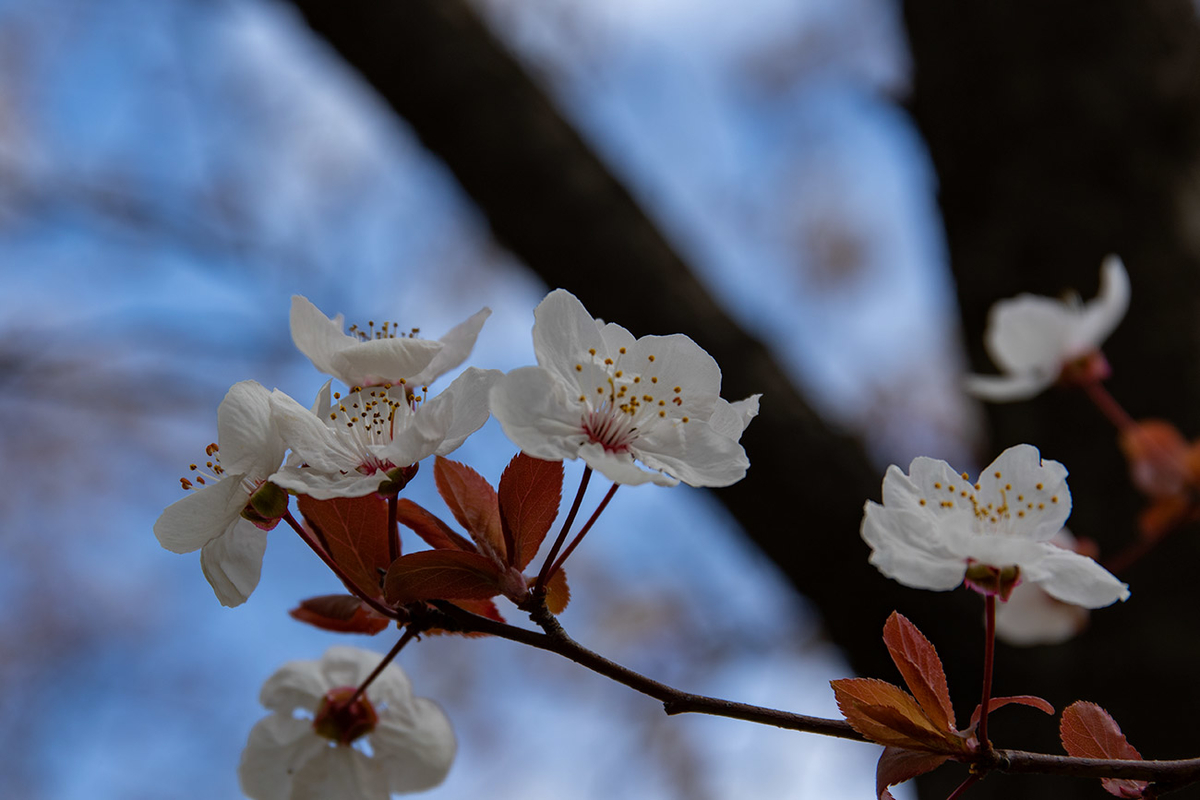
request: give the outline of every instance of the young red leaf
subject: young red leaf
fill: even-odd
[[[1060,736],[1064,747],[1069,755],[1078,757],[1127,760],[1142,760],[1140,753],[1128,743],[1115,720],[1101,707],[1093,703],[1077,700],[1063,711],[1060,727]],[[1144,781],[1105,778],[1101,780],[1104,789],[1115,796],[1122,798],[1139,798],[1148,784]]]
[[[476,552],[474,545],[452,529],[438,517],[419,505],[405,498],[399,498],[397,505],[397,521],[414,531],[422,539],[435,549],[457,550]]]
[[[1023,695],[1021,696],[993,697],[989,701],[989,715],[1002,706],[1013,704],[1029,706],[1040,710],[1052,716],[1055,712],[1054,708],[1047,700],[1035,696]],[[971,717],[971,729],[977,724],[981,715],[981,707],[977,705]]]
[[[929,718],[938,729],[952,732],[955,728],[954,712],[942,663],[934,647],[912,622],[897,612],[892,612],[884,626],[883,641],[909,689]]]
[[[500,480],[498,494],[504,536],[513,544],[513,552],[509,554],[509,563],[522,571],[535,556],[557,515],[561,498],[563,467],[561,461],[545,461],[520,453],[508,465]]]
[[[326,595],[305,600],[296,608],[288,612],[295,619],[322,629],[337,632],[375,634],[390,626],[390,620],[376,613],[358,598],[350,595]]]
[[[375,597],[381,596],[380,587],[381,570],[388,569],[390,562],[388,539],[392,534],[388,520],[387,501],[374,493],[358,498],[335,498],[328,500],[317,500],[303,495],[298,497],[298,507],[307,522],[315,531],[331,557],[361,591]]]
[[[879,800],[894,800],[887,788],[930,772],[948,760],[948,756],[926,752],[908,750],[892,746],[886,746],[877,765],[876,789]]]
[[[455,517],[476,542],[489,548],[502,560],[506,559],[506,549],[500,518],[499,504],[496,492],[486,480],[471,468],[457,462],[439,457],[435,461],[434,474],[438,491]]]
[[[946,730],[938,728],[928,717],[913,697],[896,686],[879,680],[868,679],[839,679],[831,682],[839,708],[847,720],[856,731],[875,742],[907,749],[941,753],[957,753],[966,750],[965,740]]]
[[[476,553],[448,550],[431,550],[414,553],[400,557],[389,568],[383,585],[388,604],[399,605],[426,600],[487,599],[500,594],[501,567],[489,558]]]
[[[564,570],[559,568],[546,583],[546,605],[551,614],[557,615],[563,612],[570,601],[570,591],[566,579]]]

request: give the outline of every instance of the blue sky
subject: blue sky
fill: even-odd
[[[281,5],[243,0],[220,3],[52,0],[50,4],[0,3],[0,395],[6,416],[0,472],[11,488],[0,504],[3,527],[0,632],[8,657],[0,659],[0,770],[26,798],[238,797],[234,767],[250,726],[263,714],[255,701],[261,681],[285,660],[317,657],[339,638],[295,623],[284,613],[301,598],[337,590],[335,579],[283,529],[272,533],[261,586],[245,607],[218,606],[194,558],[159,549],[150,529],[161,509],[179,497],[177,478],[215,436],[215,408],[231,383],[250,378],[308,399],[323,380],[289,342],[288,297],[297,292],[354,322],[384,316],[436,335],[485,305],[494,309],[470,363],[500,370],[532,363],[532,310],[547,288],[490,240],[480,217],[439,165]],[[898,12],[884,0],[761,0],[736,7],[678,2],[489,0],[482,11],[548,82],[561,105],[728,306],[755,330],[836,422],[862,433],[877,458],[905,462],[919,451],[965,464],[975,413],[955,389],[961,362],[927,157],[896,100],[908,79]],[[868,797],[872,791],[874,748],[713,719],[665,719],[654,702],[508,642],[426,641],[402,658],[419,691],[445,705],[460,732],[461,756],[448,782],[429,796],[662,796],[714,797]],[[809,608],[740,537],[713,498],[699,490],[623,489],[570,567],[575,600],[563,621],[576,636],[612,657],[687,689],[816,714],[836,713],[826,681],[847,674]],[[514,450],[491,422],[458,455],[494,481]],[[435,506],[428,469],[409,491]]]

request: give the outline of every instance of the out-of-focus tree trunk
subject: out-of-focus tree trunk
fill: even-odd
[[[1109,387],[1134,417],[1153,416],[1174,420],[1188,436],[1200,435],[1200,171],[1200,28],[1189,0],[964,3],[953,0],[909,0],[904,7],[915,65],[914,116],[928,143],[940,181],[940,199],[972,362],[979,371],[993,371],[980,345],[987,309],[994,300],[1024,291],[1053,295],[1073,286],[1086,298],[1096,292],[1100,260],[1107,252],[1123,255],[1132,278],[1133,300],[1129,315],[1105,348],[1115,373]],[[1126,605],[1096,612],[1090,631],[1067,647],[1000,651],[998,671],[999,691],[1042,693],[1059,707],[1081,697],[1105,704],[1145,757],[1195,756],[1200,748],[1193,721],[1200,712],[1200,639],[1193,624],[1200,545],[1192,528],[1178,533],[1122,577],[1131,584],[1132,598]],[[1128,485],[1111,426],[1077,393],[1054,391],[1028,402],[990,409],[994,449],[1027,440],[1070,468],[1074,508],[1069,525],[1076,534],[1095,538],[1110,555],[1131,539],[1140,502]],[[1009,777],[989,780],[971,791],[971,796],[1100,797],[1097,785]],[[1021,741],[1038,732],[1042,747],[1054,747],[1053,728],[1044,721],[1013,713]],[[923,796],[946,797],[946,780],[930,780]],[[1005,738],[1002,713],[996,733]]]

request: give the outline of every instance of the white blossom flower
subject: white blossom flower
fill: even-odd
[[[281,435],[294,454],[287,465],[270,477],[272,482],[286,489],[318,499],[365,496],[393,478],[387,473],[413,464],[429,456],[449,454],[488,419],[488,394],[501,372],[468,368],[445,391],[429,400],[403,385],[364,387],[331,397],[328,383],[312,411],[277,389],[271,396],[271,406]]]
[[[404,332],[394,323],[384,322],[377,329],[372,321],[365,331],[353,325],[350,336],[343,332],[343,316],[327,317],[305,297],[297,295],[292,298],[290,324],[294,343],[312,362],[317,369],[340,380],[349,387],[401,384],[418,391],[463,362],[473,347],[482,325],[492,312],[485,307],[436,341],[415,338],[416,331]]]
[[[285,449],[271,416],[269,391],[255,381],[243,381],[232,386],[218,408],[218,444],[210,445],[209,478],[197,477],[195,482],[184,479],[184,487],[196,489],[166,509],[154,524],[154,533],[163,547],[178,554],[200,550],[203,571],[222,605],[235,606],[244,602],[258,584],[266,542],[265,528],[273,527],[274,521],[263,519],[260,527],[243,516],[253,496],[282,462]]]
[[[1035,584],[1021,583],[1014,588],[1006,602],[997,605],[995,620],[997,638],[1015,646],[1030,646],[1065,642],[1080,632],[1087,624],[1090,616],[1089,611],[1076,605],[1065,603],[1052,597]],[[1053,544],[1074,552],[1087,553],[1065,527],[1049,541]]]
[[[980,398],[999,402],[1026,399],[1034,396],[1055,382],[1065,366],[1098,353],[1099,346],[1114,330],[1126,313],[1130,298],[1129,278],[1120,259],[1114,255],[1106,258],[1102,265],[1100,290],[1096,298],[1083,304],[1077,297],[1068,302],[1027,293],[995,303],[990,310],[985,335],[985,348],[1004,375],[969,375],[966,381],[967,390]]]
[[[883,482],[883,505],[868,501],[860,534],[873,550],[869,560],[884,574],[910,587],[937,590],[952,590],[966,579],[979,585],[978,570],[993,570],[1009,589],[1018,582],[1034,583],[1057,600],[1089,608],[1097,608],[1128,597],[1128,588],[1093,560],[1057,546],[1049,541],[1061,530],[1072,506],[1064,467],[1056,461],[1042,461],[1036,447],[1020,444],[1003,452],[973,483],[965,473],[956,473],[945,461],[922,457],[913,460],[907,475],[894,465],[889,468]]]
[[[420,792],[442,783],[457,751],[453,730],[444,712],[431,699],[414,697],[409,679],[399,667],[390,663],[366,689],[365,697],[338,711],[329,700],[346,702],[382,659],[378,654],[350,647],[333,647],[318,661],[295,661],[284,665],[265,682],[259,700],[273,713],[253,726],[238,769],[242,791],[254,800],[386,800],[394,793]]]
[[[581,459],[616,483],[673,485],[680,480],[694,486],[726,486],[743,478],[749,463],[738,439],[757,411],[759,394],[733,404],[719,398],[721,374],[715,360],[686,335],[633,337],[625,328],[593,319],[576,297],[562,289],[551,292],[536,308],[533,337],[538,366],[515,369],[500,380],[491,394],[492,410],[508,437],[529,455],[546,460]],[[634,463],[635,459],[654,471],[643,470]]]

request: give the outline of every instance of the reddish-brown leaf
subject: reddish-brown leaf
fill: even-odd
[[[927,752],[908,750],[898,747],[886,746],[877,764],[876,789],[879,800],[894,800],[888,788],[932,771],[947,760],[949,756]]]
[[[546,461],[519,453],[506,468],[500,480],[498,494],[504,535],[513,545],[513,552],[509,556],[509,563],[522,571],[535,556],[557,515],[561,498],[563,467],[561,461]]]
[[[500,518],[499,502],[496,492],[486,480],[471,468],[461,463],[438,457],[435,461],[434,474],[438,491],[457,520],[476,542],[489,548],[503,561],[506,557],[506,548]]]
[[[856,731],[875,742],[907,749],[941,753],[959,753],[966,749],[965,741],[951,732],[937,727],[928,717],[913,697],[898,687],[880,680],[865,678],[835,680],[831,682],[838,705],[846,719]]]
[[[1115,720],[1101,707],[1093,703],[1077,700],[1063,711],[1060,727],[1060,736],[1064,747],[1071,756],[1090,758],[1129,760],[1142,760],[1140,753],[1128,743]],[[1115,796],[1123,798],[1139,798],[1148,784],[1144,781],[1105,778],[1101,780],[1104,789]]]
[[[390,563],[388,540],[392,534],[388,520],[387,501],[373,493],[363,497],[316,500],[307,496],[298,496],[298,506],[306,521],[314,528],[331,557],[361,591],[373,597],[383,596],[380,590],[381,570],[387,570]]]
[[[476,552],[474,545],[449,527],[444,521],[421,506],[405,498],[400,498],[397,503],[397,521],[412,530],[422,539],[436,549],[457,550]]]
[[[548,610],[555,615],[562,613],[568,605],[570,598],[570,592],[565,575],[565,571],[559,568],[546,583],[546,602]]]
[[[886,646],[910,691],[935,726],[942,730],[951,731],[955,729],[954,712],[942,663],[934,647],[912,622],[897,612],[893,612],[885,623],[883,637]]]
[[[428,600],[488,599],[500,593],[501,568],[491,559],[479,554],[452,550],[430,550],[405,555],[396,560],[388,570],[384,584],[385,596],[389,604],[398,605]]]
[[[390,620],[376,613],[356,596],[336,594],[317,597],[302,601],[300,605],[288,612],[293,618],[322,629],[338,632],[376,634],[389,626]]]
[[[1013,704],[1023,705],[1035,708],[1053,716],[1055,712],[1054,708],[1047,700],[1035,696],[1023,695],[1021,696],[993,697],[989,701],[989,715],[1002,706]],[[971,717],[971,727],[974,728],[981,716],[981,707],[977,705]]]

